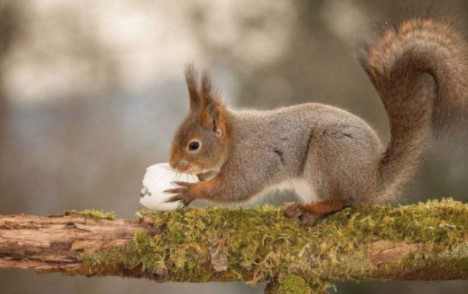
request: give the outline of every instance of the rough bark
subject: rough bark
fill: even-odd
[[[45,217],[22,215],[0,216],[0,268],[35,269],[39,271],[60,271],[73,273],[82,267],[82,262],[79,258],[81,253],[92,253],[109,248],[129,244],[139,226],[137,222],[124,220],[97,219],[77,213],[66,213],[66,215]]]
[[[182,281],[195,282],[218,281],[242,281],[252,284],[269,282],[268,293],[305,293],[301,285],[315,289],[324,289],[323,281],[370,280],[468,280],[468,205],[450,200],[442,200],[414,205],[395,207],[384,206],[349,208],[326,219],[314,227],[301,227],[282,216],[281,209],[267,206],[244,209],[211,208],[207,209],[192,208],[174,212],[141,212],[138,221],[114,219],[109,215],[87,212],[45,217],[24,215],[0,216],[0,268],[34,269],[42,272],[59,271],[69,274],[98,275],[113,275],[153,279],[159,281]]]

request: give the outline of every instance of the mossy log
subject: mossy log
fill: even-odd
[[[105,214],[94,211],[69,212],[64,215],[44,217],[22,215],[0,216],[0,268],[12,268],[33,269],[43,272],[58,271],[71,275],[78,274],[90,276],[110,275],[152,279],[160,282],[171,281],[197,282],[220,281],[242,281],[254,285],[268,281],[267,293],[302,293],[322,291],[328,281],[397,280],[468,280],[468,205],[451,200],[443,200],[398,207],[380,206],[348,208],[325,219],[313,227],[304,227],[292,222],[283,216],[281,208],[266,206],[251,208],[189,208],[173,212],[140,212],[137,221],[114,219],[113,214]]]

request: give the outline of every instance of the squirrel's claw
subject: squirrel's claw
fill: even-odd
[[[188,192],[190,187],[194,184],[185,182],[173,181],[175,182],[171,182],[179,187],[169,189],[164,191],[164,192],[169,193],[179,194],[183,194]]]
[[[166,202],[173,202],[180,201],[183,203],[184,207],[189,205],[194,199],[194,198],[190,196],[190,189],[193,185],[193,183],[181,182],[175,181],[177,182],[173,182],[174,184],[178,186],[178,187],[166,190],[164,192],[176,194],[167,200]]]
[[[174,196],[173,196],[166,201],[167,202],[173,202],[180,201],[183,203],[184,207],[188,206],[194,199],[189,196],[190,195],[184,194],[179,194]]]
[[[163,192],[168,193],[176,194],[183,193],[187,192],[187,188],[179,187],[180,188],[175,188],[166,190]]]
[[[174,181],[173,183],[178,186],[183,187],[189,187],[193,185],[193,183],[184,182],[178,181]]]

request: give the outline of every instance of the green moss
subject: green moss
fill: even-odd
[[[303,278],[293,275],[287,275],[279,284],[278,288],[277,286],[276,294],[310,294],[311,290],[309,286],[305,281]]]
[[[239,280],[253,285],[273,279],[279,272],[287,275],[285,287],[302,287],[304,283],[310,286],[320,284],[320,279],[334,279],[345,280],[379,278],[387,278],[377,272],[382,269],[369,266],[368,244],[380,240],[390,241],[398,243],[419,244],[427,254],[420,256],[413,254],[396,264],[385,264],[384,267],[399,267],[414,266],[416,262],[423,264],[442,257],[448,260],[444,266],[450,266],[450,252],[465,250],[468,237],[468,205],[448,199],[397,207],[383,206],[348,208],[325,219],[314,227],[301,227],[283,216],[281,208],[270,206],[231,209],[225,208],[189,208],[172,212],[158,212],[142,211],[139,215],[151,224],[135,234],[132,242],[128,245],[81,256],[84,266],[82,271],[97,273],[126,272],[162,281],[190,281],[194,282]],[[227,256],[227,271],[217,272],[210,265],[213,251],[218,255]]]
[[[331,272],[338,278],[345,280],[368,275],[368,251],[360,245],[381,240],[392,241],[398,243],[412,244],[416,243],[422,246],[422,252],[427,252],[424,262],[431,257],[451,249],[453,245],[466,243],[466,239],[468,235],[468,205],[448,199],[442,199],[414,205],[395,207],[386,206],[354,208],[348,209],[325,220],[322,226],[322,236],[328,236],[327,245],[331,244],[335,246],[326,246],[318,251],[326,255],[325,262],[321,265],[329,267]],[[412,261],[418,257],[413,255],[407,258],[406,264],[384,265],[388,267],[396,267],[403,268],[408,266],[408,260]],[[356,253],[351,256],[345,253],[353,249]],[[358,267],[359,263],[363,267]]]
[[[86,209],[82,211],[69,210],[65,212],[66,215],[75,214],[81,215],[85,217],[91,218],[97,220],[105,219],[107,220],[111,220],[115,219],[115,212],[105,212],[101,210],[87,209]]]

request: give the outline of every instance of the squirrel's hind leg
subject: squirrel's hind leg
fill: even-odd
[[[308,225],[313,225],[322,218],[335,213],[347,207],[347,205],[345,202],[338,200],[324,200],[315,203],[305,204],[300,204],[296,203],[291,205],[286,208],[284,212],[287,217],[301,224]]]

